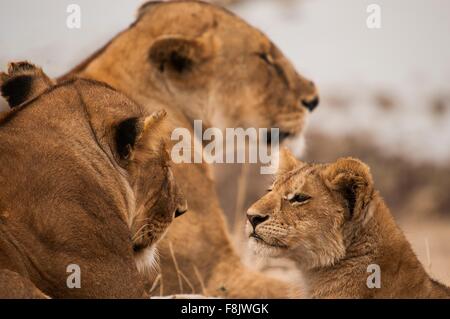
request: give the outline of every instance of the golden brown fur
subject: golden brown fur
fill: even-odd
[[[350,158],[341,159],[331,164],[306,164],[298,161],[285,149],[282,154],[280,170],[270,192],[253,205],[248,212],[249,221],[248,232],[252,246],[261,253],[279,256],[286,256],[294,260],[304,275],[308,296],[314,298],[450,298],[450,289],[430,278],[418,260],[406,239],[398,227],[380,195],[374,190],[372,178],[368,167],[358,160]],[[371,264],[379,265],[381,272],[381,288],[368,288],[367,281],[370,274],[367,270]]]
[[[162,142],[167,132],[163,127],[165,113],[152,111],[137,105],[107,85],[91,80],[73,80],[54,86],[40,69],[26,62],[12,65],[8,73],[1,74],[1,89],[7,88],[10,99],[26,101],[0,117],[0,289],[2,297],[102,298],[141,297],[145,295],[144,284],[136,266],[142,264],[141,253],[153,250],[178,210],[178,215],[185,211],[185,202],[175,183]],[[81,267],[81,288],[69,289],[65,283],[69,274],[66,269],[72,263]],[[23,87],[24,76],[28,85]]]
[[[318,103],[317,91],[313,83],[298,74],[290,63],[266,36],[226,10],[202,2],[185,1],[166,3],[150,3],[140,8],[138,20],[128,29],[119,34],[105,47],[63,78],[78,76],[101,80],[124,92],[143,105],[155,108],[158,102],[165,106],[171,120],[170,129],[184,127],[192,130],[193,120],[201,119],[205,128],[248,127],[264,128],[279,127],[284,136],[302,134],[307,115]],[[174,222],[162,244],[161,255],[164,295],[190,291],[186,281],[182,292],[169,247],[172,242],[175,258],[181,271],[188,279],[196,293],[203,293],[201,280],[210,295],[233,297],[286,297],[291,295],[290,286],[251,271],[244,267],[232,246],[210,173],[210,168],[205,164],[181,164],[174,166],[174,173],[184,192],[189,193],[190,217]],[[196,276],[195,268],[199,270],[202,280]]]
[[[16,272],[11,271],[7,269],[0,269],[0,299],[48,299],[49,297],[43,293],[28,279],[22,276]]]

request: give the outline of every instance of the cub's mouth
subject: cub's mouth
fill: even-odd
[[[266,243],[265,242],[258,234],[253,231],[250,235],[249,238],[252,238],[257,241],[261,241],[262,243]]]
[[[249,236],[250,239],[252,239],[258,244],[274,248],[281,249],[285,249],[289,248],[287,246],[277,242],[274,242],[270,243],[265,240],[259,235],[255,232],[253,231]]]

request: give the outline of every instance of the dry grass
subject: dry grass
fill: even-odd
[[[172,244],[170,241],[169,246],[170,253],[177,273],[177,275],[179,286],[179,292],[180,294],[184,294],[183,280],[185,281],[191,290],[191,294],[195,294],[195,289],[191,282],[190,281],[181,270],[179,267],[173,248]]]
[[[202,294],[203,296],[207,296],[209,295],[205,286],[204,281],[198,269],[194,264],[193,266],[194,272],[199,282],[202,289]]]

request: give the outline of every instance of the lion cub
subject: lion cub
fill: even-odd
[[[255,203],[247,212],[249,222],[247,228],[251,246],[259,253],[275,256],[284,256],[294,260],[304,275],[307,296],[313,298],[450,298],[450,289],[430,278],[418,260],[408,242],[395,222],[379,193],[375,191],[369,167],[360,161],[352,158],[345,158],[331,164],[306,164],[295,159],[289,151],[285,149],[281,153],[279,170],[275,181],[268,194]],[[381,278],[380,285],[374,288],[369,283],[368,278],[373,273],[368,271],[369,266],[378,267]]]

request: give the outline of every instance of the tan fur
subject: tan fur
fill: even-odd
[[[11,271],[7,269],[0,269],[0,299],[48,299],[49,297],[43,293],[28,279],[22,276],[15,272]]]
[[[308,111],[302,104],[317,100],[317,92],[313,83],[298,74],[279,50],[266,36],[226,10],[202,2],[184,1],[167,3],[150,3],[142,7],[137,21],[89,59],[63,78],[81,76],[104,81],[127,94],[143,105],[156,108],[159,103],[167,106],[171,129],[183,127],[192,130],[193,121],[200,118],[205,127],[217,127],[223,129],[227,127],[279,127],[282,132],[290,135],[301,134]],[[202,293],[202,285],[194,270],[199,270],[209,294],[216,296],[237,297],[290,297],[290,286],[249,270],[244,267],[232,246],[210,173],[211,168],[205,164],[182,164],[174,166],[174,173],[184,192],[189,194],[190,217],[174,222],[162,244],[161,255],[164,294],[171,294],[191,292],[186,283],[182,292],[169,246],[172,242],[175,257],[181,271],[194,287],[196,293]]]
[[[430,278],[418,260],[406,239],[392,217],[382,198],[373,188],[373,181],[367,165],[353,158],[341,159],[331,164],[307,164],[296,161],[286,149],[282,155],[280,171],[271,191],[252,206],[248,212],[249,219],[256,227],[251,226],[250,221],[247,227],[251,245],[261,253],[288,257],[295,261],[305,278],[308,297],[315,298],[450,298],[450,289]],[[366,281],[371,273],[366,270],[370,264],[380,265],[381,274],[381,287],[369,289]]]
[[[185,209],[185,201],[177,187],[169,166],[167,153],[164,149],[163,139],[168,132],[163,128],[165,112],[154,112],[138,105],[105,84],[90,80],[73,80],[54,86],[49,81],[47,86],[41,85],[48,77],[39,69],[30,64],[22,63],[26,68],[10,68],[9,73],[1,75],[1,88],[10,87],[6,90],[14,100],[31,98],[0,117],[0,289],[2,297],[103,298],[145,297],[144,284],[135,264],[140,264],[139,255],[144,249],[153,249],[171,222],[177,209]],[[136,139],[125,145],[126,156],[120,155],[117,141],[125,135],[120,125],[130,118],[136,118]],[[81,288],[69,289],[65,283],[69,274],[65,270],[72,263],[81,267]],[[29,75],[31,83],[25,87],[15,84],[16,78]]]

